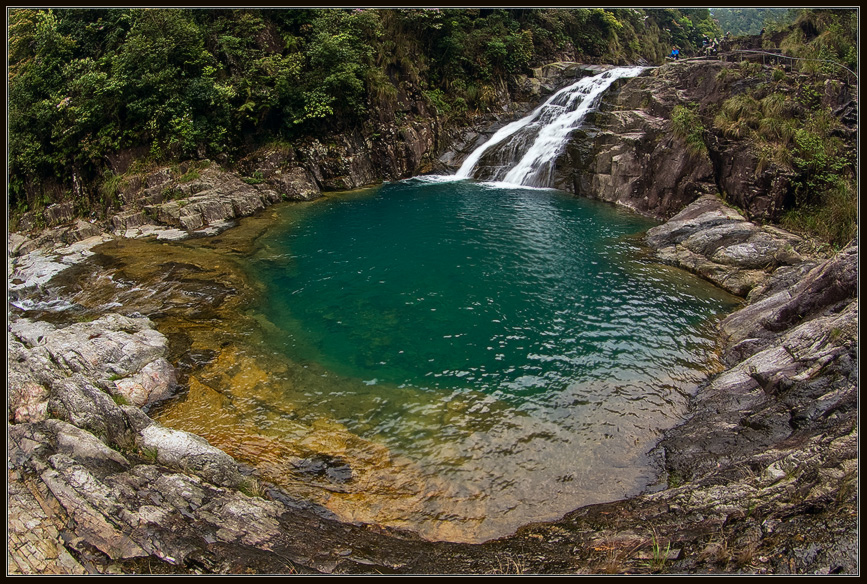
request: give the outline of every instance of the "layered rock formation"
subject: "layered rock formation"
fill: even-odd
[[[808,255],[809,247],[802,239],[780,229],[755,226],[713,197],[702,197],[667,223],[648,231],[647,240],[661,259],[692,270],[740,295],[748,295],[749,305],[725,318],[719,325],[726,371],[713,379],[698,395],[693,407],[698,411],[688,423],[670,432],[664,443],[670,452],[678,449],[677,464],[706,470],[719,464],[719,458],[744,449],[756,452],[803,431],[816,438],[831,412],[854,414],[857,388],[857,243],[824,260]]]
[[[598,112],[590,116],[584,126],[575,132],[559,163],[559,176],[554,186],[584,196],[620,204],[660,219],[668,219],[702,194],[723,193],[729,203],[738,207],[751,220],[778,221],[791,196],[793,173],[766,159],[760,164],[760,152],[750,140],[729,138],[713,128],[711,120],[727,98],[762,87],[765,95],[774,90],[770,68],[755,70],[742,67],[740,63],[717,61],[679,63],[652,69],[638,77],[617,83],[604,95]],[[843,123],[839,132],[854,144],[855,123],[850,113],[853,100],[850,88],[828,81],[822,100]],[[697,113],[695,131],[705,146],[690,145],[673,130],[672,113],[678,105]],[[793,88],[781,88],[785,92],[793,92]]]
[[[688,270],[739,296],[746,296],[755,289],[764,290],[776,269],[782,266],[803,266],[806,258],[811,255],[815,246],[797,235],[769,225],[759,226],[746,220],[739,212],[714,195],[704,195],[681,211],[664,224],[648,230],[647,243],[654,249],[659,260]]]

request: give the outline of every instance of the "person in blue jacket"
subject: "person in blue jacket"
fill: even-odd
[[[673,47],[670,56],[673,60],[678,60],[679,58],[679,50],[677,47]]]

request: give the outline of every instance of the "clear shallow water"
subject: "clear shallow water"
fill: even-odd
[[[246,270],[262,287],[259,304],[251,309],[266,325],[264,343],[274,355],[294,364],[266,374],[270,400],[286,400],[276,411],[291,411],[292,422],[321,430],[322,419],[362,441],[351,447],[344,438],[332,451],[353,470],[341,469],[328,505],[344,518],[410,527],[431,538],[473,541],[504,535],[529,522],[554,519],[579,506],[633,495],[653,482],[656,475],[645,455],[663,431],[681,420],[689,393],[710,367],[713,342],[708,320],[734,306],[735,299],[686,274],[640,260],[640,250],[634,237],[655,223],[627,211],[551,190],[515,188],[458,181],[413,179],[375,189],[282,208],[279,223],[261,237]],[[375,478],[360,469],[370,451],[384,447],[392,458]],[[283,424],[273,416],[257,423],[260,430],[278,434]]]

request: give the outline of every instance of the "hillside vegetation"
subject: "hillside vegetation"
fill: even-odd
[[[750,35],[758,35],[763,28],[769,28],[779,25],[788,26],[797,14],[797,10],[780,8],[710,8],[712,17],[718,22],[720,29],[735,36]]]
[[[758,63],[743,63],[739,72],[730,75],[733,86],[746,86],[721,103],[713,118],[712,126],[727,139],[750,141],[757,152],[757,174],[772,166],[790,179],[786,208],[781,218],[783,226],[810,235],[839,248],[843,247],[857,235],[857,93],[857,13],[852,10],[804,10],[799,13],[794,23],[781,32],[779,44],[784,54],[796,57],[791,68],[787,59],[772,67],[763,67]]]
[[[515,73],[530,73],[531,67],[556,60],[615,63],[661,63],[673,43],[694,47],[711,24],[707,10],[458,10],[298,9],[266,10],[100,9],[17,10],[9,11],[9,134],[10,204],[14,212],[37,209],[57,201],[75,199],[79,213],[102,212],[113,203],[110,189],[99,189],[100,183],[113,181],[108,161],[118,152],[134,148],[146,161],[159,162],[193,158],[236,159],[264,141],[326,135],[361,126],[370,135],[377,120],[394,118],[394,103],[401,90],[420,89],[440,114],[455,120],[493,107]]]

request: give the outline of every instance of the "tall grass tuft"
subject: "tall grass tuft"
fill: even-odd
[[[672,132],[685,142],[688,152],[694,156],[705,155],[708,150],[704,140],[705,129],[695,107],[688,107],[677,105],[672,112]]]
[[[857,222],[858,212],[857,187],[854,179],[841,179],[822,193],[821,199],[813,203],[791,209],[782,217],[782,225],[790,230],[815,237],[827,242],[835,249],[841,249],[856,237],[858,227]]]

